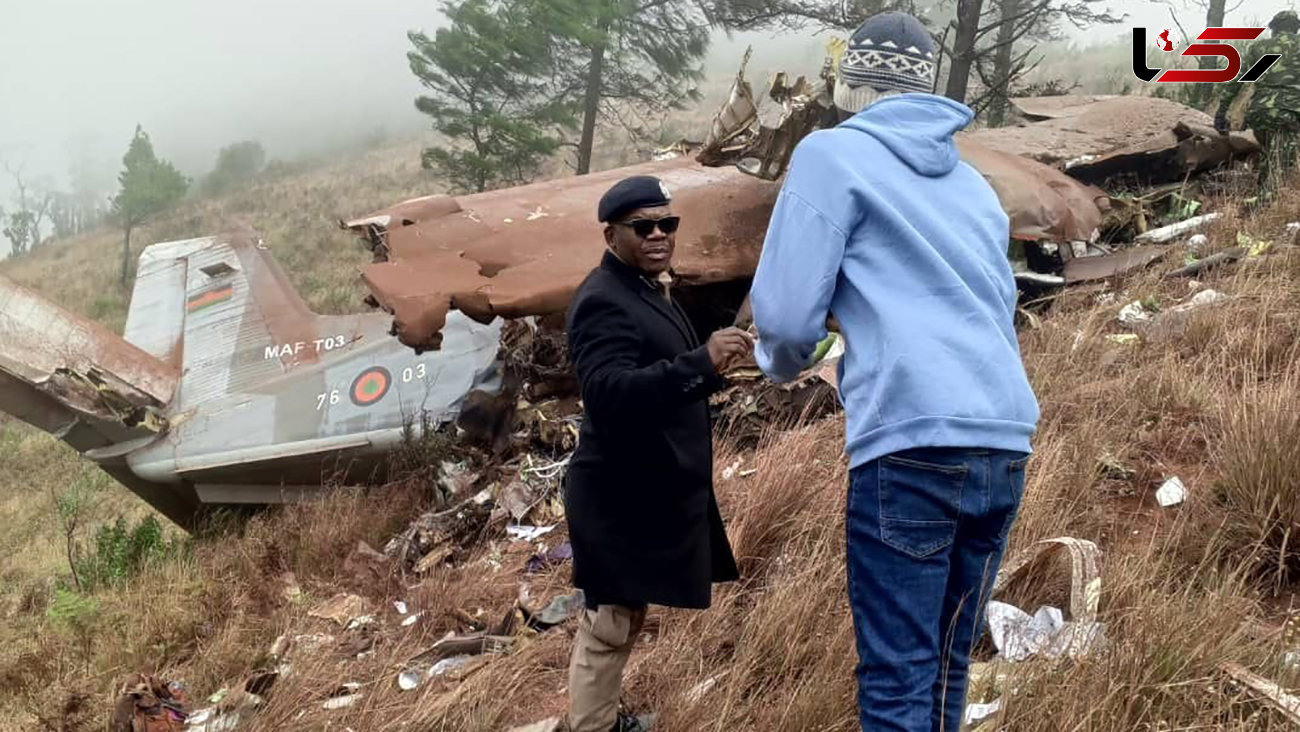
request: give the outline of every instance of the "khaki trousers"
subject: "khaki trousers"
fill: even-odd
[[[614,605],[601,605],[597,611],[585,610],[581,616],[572,654],[569,675],[569,723],[571,732],[608,732],[617,721],[623,671],[633,646],[643,626],[646,612],[644,608],[637,609]]]

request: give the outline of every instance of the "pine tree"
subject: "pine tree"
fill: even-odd
[[[443,5],[448,24],[432,37],[413,31],[407,35],[415,49],[408,53],[409,66],[430,93],[417,98],[415,107],[432,118],[433,128],[447,138],[447,143],[424,150],[423,164],[445,176],[455,189],[477,191],[532,181],[544,161],[558,150],[566,133],[574,128],[577,101],[565,96],[551,74],[554,45],[550,30],[539,24],[546,16],[533,12],[526,0],[461,0]]]
[[[139,125],[123,159],[124,168],[119,176],[120,189],[112,203],[113,211],[118,217],[124,233],[121,267],[121,283],[124,288],[129,280],[131,261],[130,239],[132,230],[148,222],[151,218],[175,205],[185,194],[190,182],[168,161],[157,158],[147,133]]]

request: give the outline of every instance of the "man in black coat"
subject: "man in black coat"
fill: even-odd
[[[622,672],[650,604],[702,609],[711,605],[711,584],[739,578],[713,491],[711,426],[707,398],[726,385],[720,374],[732,360],[748,354],[753,344],[748,334],[734,327],[714,333],[704,346],[663,282],[669,272],[679,219],[671,213],[669,190],[656,177],[638,176],[620,181],[604,195],[597,210],[609,251],[579,289],[568,313],[569,348],[581,387],[585,413],[578,446],[568,468],[564,498],[573,552],[574,583],[588,598],[571,659],[569,724],[573,732],[636,731],[639,723],[618,711]]]

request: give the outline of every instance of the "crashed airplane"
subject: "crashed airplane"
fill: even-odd
[[[311,313],[253,231],[152,245],[142,254],[125,332],[121,338],[0,277],[0,408],[62,439],[181,526],[189,528],[212,506],[273,503],[318,494],[323,473],[364,480],[411,425],[465,423],[482,396],[511,391],[502,320],[526,319],[529,327],[552,327],[605,248],[594,217],[598,198],[616,180],[635,174],[656,174],[673,190],[675,210],[683,217],[675,259],[675,290],[702,332],[741,320],[773,203],[793,148],[804,135],[831,122],[828,72],[815,82],[778,76],[769,91],[778,118],[765,125],[742,69],[704,144],[680,144],[656,161],[615,170],[460,197],[437,195],[414,199],[340,224],[358,236],[374,258],[361,272],[376,313],[327,317]],[[1204,115],[1167,101],[1136,97],[1058,97],[1013,101],[1026,121],[1019,126],[963,133],[957,138],[962,157],[989,181],[1010,218],[1012,240],[1058,253],[1052,273],[1019,273],[1025,292],[1112,276],[1156,261],[1166,250],[1157,245],[1102,249],[1097,236],[1115,201],[1099,185],[1137,170],[1157,182],[1213,168],[1258,149],[1249,135],[1223,138],[1206,133]],[[503,430],[499,414],[481,418],[499,438]]]
[[[441,351],[419,356],[390,338],[388,318],[381,313],[323,317],[310,312],[254,232],[242,231],[220,236],[152,245],[141,256],[124,335],[120,337],[0,277],[0,408],[60,438],[182,527],[193,528],[208,507],[274,503],[319,493],[323,472],[365,479],[412,422],[452,420],[469,393],[499,390],[501,378],[497,356],[501,325],[482,325],[460,315],[447,319]]]

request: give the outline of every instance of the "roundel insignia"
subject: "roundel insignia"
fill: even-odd
[[[355,405],[364,407],[369,406],[379,401],[385,396],[391,385],[392,379],[390,372],[383,367],[375,366],[365,370],[356,377],[352,383],[349,392],[351,400]]]

